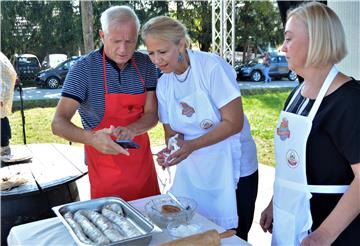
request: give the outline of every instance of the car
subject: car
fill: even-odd
[[[65,54],[50,54],[46,55],[42,63],[42,66],[44,69],[49,68],[53,68],[55,67],[62,62],[68,59],[67,55]]]
[[[59,64],[54,68],[49,68],[45,70],[40,71],[37,75],[36,80],[38,86],[42,87],[46,87],[51,89],[55,89],[62,85],[70,68],[80,57],[81,56],[77,56],[69,59]]]
[[[249,79],[253,81],[258,82],[264,78],[264,72],[263,74],[264,66],[262,63],[262,59],[253,59],[249,63],[241,65],[235,66],[236,71],[238,80]],[[280,78],[285,77],[292,81],[297,80],[297,74],[293,71],[289,70],[287,61],[284,55],[280,54],[275,54],[270,54],[271,63],[270,68],[269,75],[274,78]]]
[[[35,55],[31,54],[20,54],[22,55],[15,56],[13,60],[13,64],[20,81],[30,81],[35,79],[37,74],[41,69],[41,65],[38,58]]]

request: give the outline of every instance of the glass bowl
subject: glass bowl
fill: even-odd
[[[173,237],[171,238],[176,239],[185,237],[193,235],[201,232],[201,225],[192,223],[186,223],[170,222],[167,227],[167,228],[168,233]]]
[[[156,198],[149,201],[145,206],[145,211],[147,215],[152,221],[154,223],[163,229],[167,228],[168,224],[172,222],[181,223],[186,223],[190,222],[194,215],[197,205],[196,201],[190,198],[180,197],[176,197],[180,202],[184,208],[181,208],[172,198],[168,197],[159,197],[161,198]],[[169,207],[172,209],[164,209]]]

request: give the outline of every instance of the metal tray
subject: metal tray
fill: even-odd
[[[76,243],[81,246],[90,245],[82,242],[78,238],[72,229],[63,216],[67,212],[75,212],[82,209],[90,209],[100,211],[103,206],[111,203],[115,203],[120,204],[123,210],[125,218],[131,222],[140,231],[142,235],[107,244],[105,244],[109,246],[122,245],[148,245],[151,241],[153,232],[156,232],[157,228],[150,222],[139,212],[132,206],[128,203],[121,199],[116,197],[108,197],[104,198],[101,198],[85,201],[76,202],[58,206],[51,208],[65,226],[73,238]]]

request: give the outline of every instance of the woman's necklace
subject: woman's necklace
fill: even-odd
[[[177,81],[181,83],[185,82],[187,80],[189,73],[191,69],[191,66],[190,63],[188,68],[184,79],[179,79],[175,72],[174,71],[174,75]]]

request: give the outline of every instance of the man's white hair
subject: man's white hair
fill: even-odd
[[[137,33],[139,33],[140,27],[140,23],[138,17],[134,11],[133,9],[128,6],[114,6],[105,10],[101,15],[100,21],[101,23],[102,31],[107,34],[108,34],[109,25],[115,23],[122,23],[126,22],[130,20],[134,21],[134,22],[136,26]]]

